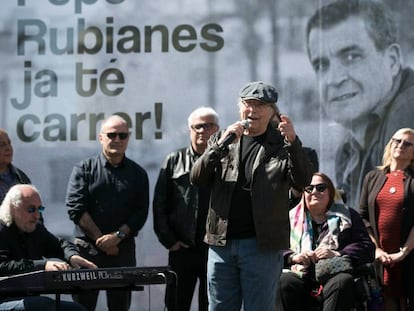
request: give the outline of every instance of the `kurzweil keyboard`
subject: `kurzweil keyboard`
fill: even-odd
[[[122,288],[134,288],[142,285],[159,284],[170,284],[174,287],[176,280],[176,274],[167,266],[162,266],[158,267],[123,267],[109,268],[87,269],[77,269],[62,271],[39,271],[4,277],[0,277],[0,294],[6,295],[9,294],[15,294],[58,293],[69,293],[86,290],[97,289]]]

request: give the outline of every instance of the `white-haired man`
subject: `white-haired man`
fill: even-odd
[[[82,267],[89,268],[96,268],[96,265],[80,256],[75,246],[69,242],[58,238],[51,233],[39,222],[41,213],[44,209],[38,190],[31,184],[18,184],[9,189],[0,207],[0,276],[5,276],[42,270],[48,271],[65,270]],[[0,310],[56,310],[56,305],[54,300],[48,297],[38,296],[17,297],[0,297]],[[61,310],[85,310],[83,306],[73,302],[60,301]]]
[[[208,188],[191,185],[189,175],[194,163],[206,149],[208,138],[219,129],[218,122],[218,116],[215,110],[209,107],[201,107],[194,110],[188,117],[188,125],[191,142],[189,146],[170,153],[166,158],[160,172],[155,189],[153,205],[154,228],[159,240],[169,252],[169,264],[178,276],[177,299],[176,303],[167,287],[166,302],[168,309],[172,310],[176,304],[176,310],[185,311],[190,310],[195,287],[198,279],[199,283],[198,303],[200,311],[208,310],[206,271],[207,255],[207,246],[203,241],[210,192]]]

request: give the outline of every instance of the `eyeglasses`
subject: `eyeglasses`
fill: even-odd
[[[414,143],[404,140],[400,139],[393,138],[391,139],[393,143],[397,146],[399,146],[402,142],[402,147],[404,148],[408,148],[414,146]]]
[[[308,193],[312,193],[314,188],[316,188],[317,191],[321,193],[325,191],[327,188],[327,184],[325,183],[319,183],[321,184],[313,185],[309,185],[304,188],[304,191]]]
[[[106,136],[110,139],[115,139],[117,135],[120,139],[120,140],[124,140],[128,138],[129,137],[129,133],[122,132],[118,133],[114,132],[111,132],[107,133],[102,133],[107,135]]]
[[[40,214],[41,213],[45,210],[45,207],[43,206],[35,207],[37,206],[28,206],[30,207],[26,207],[28,208],[26,209],[29,214],[32,214],[36,212],[37,210]]]
[[[210,130],[217,126],[217,124],[213,123],[202,123],[198,124],[195,124],[191,125],[191,128],[196,131],[198,131],[202,129],[206,130]]]
[[[258,100],[252,100],[248,101],[242,100],[243,105],[247,108],[262,109],[266,107],[268,107],[272,105],[273,104],[263,102]]]

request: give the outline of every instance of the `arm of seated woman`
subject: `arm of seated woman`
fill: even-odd
[[[291,265],[296,264],[301,264],[306,267],[309,266],[317,261],[317,259],[316,255],[314,251],[306,251],[298,254],[296,253],[291,254],[289,260],[291,263]]]

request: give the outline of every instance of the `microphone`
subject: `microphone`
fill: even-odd
[[[220,146],[219,148],[220,150],[224,150],[236,139],[237,135],[234,133],[230,133],[223,141]],[[248,129],[250,125],[249,121],[247,120],[241,120],[243,121],[239,121],[244,128],[244,129]]]

